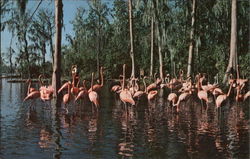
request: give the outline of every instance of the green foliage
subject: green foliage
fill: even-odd
[[[71,22],[73,26],[73,33],[65,38],[69,42],[62,47],[62,72],[64,76],[70,76],[70,69],[73,64],[77,64],[79,68],[81,77],[90,77],[90,72],[97,72],[98,58],[101,66],[105,66],[105,78],[117,78],[122,71],[122,66],[125,62],[128,67],[128,74],[130,74],[131,60],[129,54],[130,47],[129,38],[128,5],[126,0],[113,0],[112,5],[108,5],[100,0],[88,1],[89,7],[89,11],[79,7],[74,18]],[[138,75],[140,69],[144,69],[146,75],[149,75],[150,63],[150,32],[151,18],[154,17],[155,21],[155,26],[154,71],[157,72],[159,63],[157,45],[162,45],[162,50],[164,69],[166,73],[170,73],[173,76],[177,75],[180,68],[186,72],[188,57],[188,49],[190,36],[191,22],[191,1],[181,0],[133,0],[133,16],[134,48],[136,68],[136,74]],[[199,0],[197,3],[195,32],[194,65],[194,70],[193,74],[200,72],[208,73],[210,81],[218,73],[221,80],[226,70],[229,58],[231,19],[231,1],[223,0]],[[48,32],[48,26],[45,19],[49,19],[42,10],[28,25],[24,23],[28,16],[24,11],[22,18],[19,14],[18,10],[12,12],[14,16],[9,22],[9,31],[14,30],[20,42],[20,47],[17,53],[17,61],[20,70],[26,71],[27,63],[23,42],[24,37],[28,36],[31,42],[28,47],[30,64],[31,70],[39,66],[38,70],[41,71],[41,47],[44,42],[48,45],[48,37],[52,35],[54,31]],[[249,44],[249,3],[246,1],[238,1],[238,27],[238,57],[241,76],[248,78],[250,77],[250,67],[249,63],[250,59]],[[46,64],[47,68],[51,68],[47,62]],[[49,23],[54,23],[51,19]],[[25,29],[29,28],[28,33]],[[8,10],[8,7],[4,9]]]

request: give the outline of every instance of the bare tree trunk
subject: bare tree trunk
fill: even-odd
[[[227,68],[223,81],[223,83],[226,83],[229,73],[233,73],[236,72],[237,68],[238,61],[237,56],[237,0],[232,0],[231,17],[231,31],[230,48],[230,54],[229,63],[227,67]]]
[[[45,62],[46,62],[45,58],[46,50],[46,46],[45,41],[42,45],[42,51],[43,61],[42,62],[43,74],[45,74]]]
[[[28,77],[30,78],[31,77],[30,68],[29,56],[28,47],[28,42],[26,38],[26,30],[24,33],[24,38],[23,36],[24,40],[23,38],[24,42],[25,45],[24,46],[25,51],[24,49],[25,52],[27,65],[28,67]]]
[[[131,47],[130,54],[132,62],[132,68],[131,77],[135,77],[135,64],[134,57],[134,53],[133,42],[134,44],[133,37],[133,32],[132,23],[133,25],[132,17],[133,19],[132,14],[132,2],[131,0],[127,1],[130,3],[128,3],[129,7],[129,20],[130,36],[130,43]]]
[[[99,13],[98,18],[98,38],[97,36],[98,40],[98,44],[97,57],[96,56],[97,60],[97,73],[99,74],[99,78],[100,76],[99,72],[101,71],[99,71],[100,65],[99,56],[101,51],[100,46],[101,48],[101,17],[99,16],[101,16]],[[98,10],[99,12],[99,7]]]
[[[56,29],[55,44],[54,61],[53,71],[52,80],[52,84],[54,91],[53,95],[56,97],[58,96],[57,92],[59,88],[61,83],[60,79],[61,75],[61,43],[62,25],[62,9],[63,7],[62,0],[55,0],[55,19]]]
[[[163,65],[162,52],[161,44],[158,44],[159,54],[159,60],[160,66],[159,67],[160,77],[162,81],[164,80],[163,71]]]
[[[53,45],[52,34],[50,37],[49,43],[50,41],[50,47],[52,59],[52,67],[53,69],[54,59],[54,52]]]
[[[153,75],[153,53],[154,49],[153,51],[154,43],[154,19],[152,15],[151,22],[151,53],[150,68],[150,76],[152,79]]]
[[[196,4],[196,0],[193,0],[192,5],[192,10],[191,17],[192,15],[191,25],[190,40],[189,51],[188,64],[187,73],[187,77],[190,77],[192,72],[193,59],[194,47],[194,40],[195,24],[195,12]]]
[[[13,31],[12,33],[10,42],[9,53],[9,57],[10,69],[10,73],[13,73],[13,69],[12,56],[13,52],[12,54],[12,47],[13,35]]]

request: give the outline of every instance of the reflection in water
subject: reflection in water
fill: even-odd
[[[40,135],[40,141],[38,143],[41,149],[42,148],[50,148],[51,146],[51,132],[50,132],[44,128],[42,130],[41,128]]]
[[[22,102],[27,88],[26,84],[15,83],[11,84],[7,83],[6,79],[1,79],[0,86],[1,118],[1,137],[0,158],[51,158],[52,155],[55,158],[183,158],[192,158],[196,159],[201,158],[248,158],[249,154],[249,111],[248,102],[235,104],[231,101],[227,102],[221,111],[221,113],[216,110],[213,99],[209,99],[208,107],[208,111],[201,111],[201,102],[194,96],[190,96],[186,102],[182,102],[180,106],[181,111],[177,115],[171,108],[170,104],[166,100],[161,91],[155,100],[149,101],[142,99],[133,107],[129,107],[128,113],[125,112],[123,104],[116,95],[108,93],[109,91],[108,87],[103,90],[100,95],[100,100],[101,106],[99,112],[92,112],[90,100],[82,100],[76,103],[72,102],[67,105],[68,112],[66,112],[60,99],[48,102],[44,102],[40,100],[31,100],[26,102]]]

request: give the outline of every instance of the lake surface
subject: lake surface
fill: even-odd
[[[137,104],[136,108],[131,108],[127,116],[124,110],[124,106],[116,96],[109,91],[108,85],[100,93],[100,103],[101,107],[99,112],[92,111],[91,103],[87,101],[73,102],[66,106],[56,107],[55,101],[43,103],[40,99],[23,102],[28,86],[24,83],[7,83],[7,79],[0,79],[1,128],[0,158],[9,159],[47,159],[51,158],[64,159],[81,159],[98,158],[102,159],[121,158],[147,158],[194,159],[212,159],[234,158],[245,159],[249,158],[249,100],[244,103],[236,104],[232,100],[226,103],[223,108],[221,114],[218,114],[215,108],[213,97],[209,97],[209,108],[207,113],[201,110],[201,102],[194,97],[190,97],[187,101],[182,103],[180,114],[173,113],[165,97],[161,98],[158,96],[155,101],[148,103],[147,100],[140,100]],[[64,110],[68,107],[68,113]]]

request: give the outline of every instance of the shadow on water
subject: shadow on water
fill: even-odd
[[[249,102],[235,104],[233,100],[228,101],[223,107],[221,112],[216,109],[212,98],[209,100],[207,113],[197,97],[192,96],[185,102],[181,102],[181,111],[177,114],[173,111],[162,92],[155,100],[149,102],[145,99],[140,99],[135,107],[129,106],[128,112],[124,111],[124,104],[119,100],[119,96],[110,93],[108,85],[100,93],[100,100],[101,106],[99,111],[93,110],[90,102],[86,99],[64,105],[60,99],[44,102],[38,99],[22,102],[27,90],[27,85],[19,83],[7,83],[6,79],[1,79],[0,86],[1,116],[1,135],[0,158],[23,158],[27,159],[32,158],[54,158],[58,159],[79,158],[179,158],[186,159],[235,158],[249,158]]]

